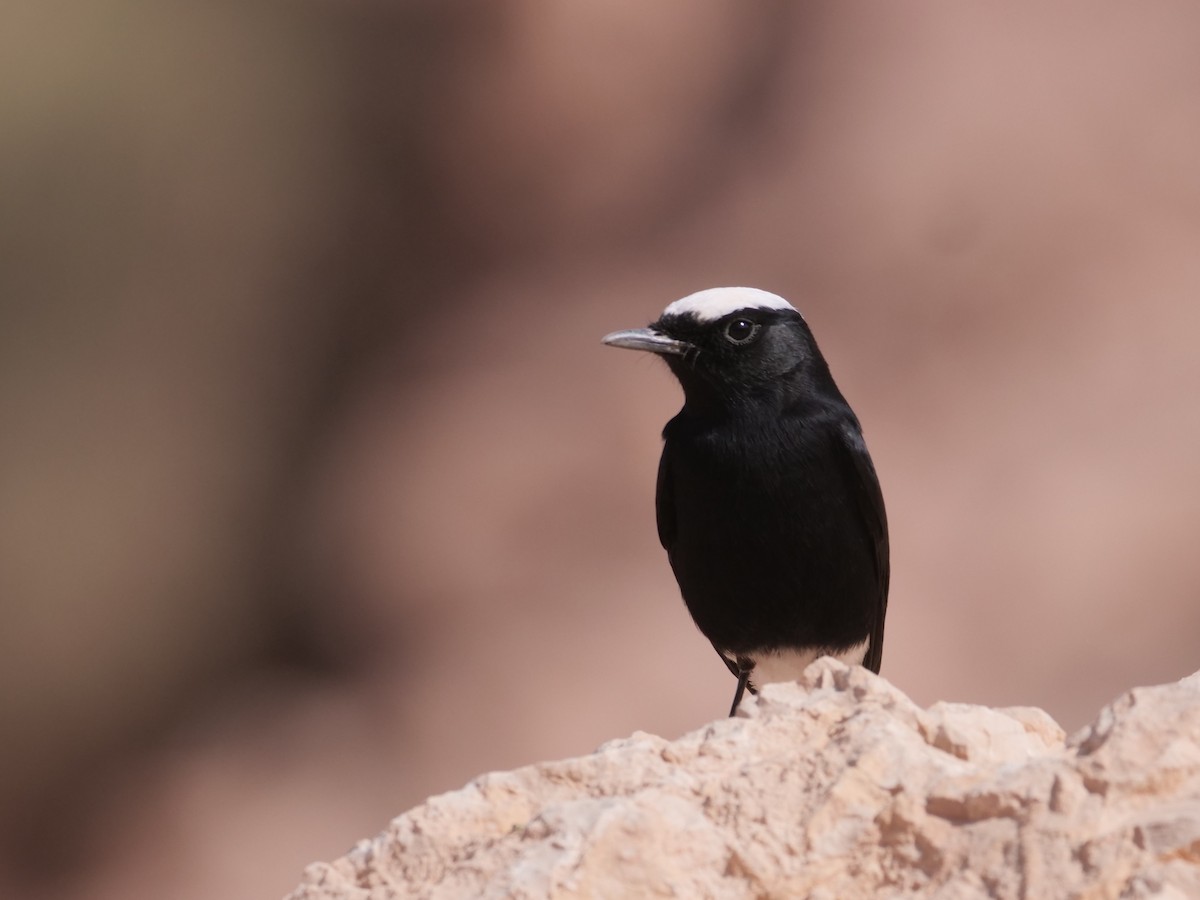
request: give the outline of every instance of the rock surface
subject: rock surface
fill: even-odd
[[[1131,690],[1104,709],[1092,725],[1069,739],[1046,713],[1032,708],[995,709],[943,702],[922,710],[886,680],[825,658],[813,664],[798,685],[770,685],[734,719],[719,721],[673,742],[643,733],[604,745],[590,756],[482,776],[461,790],[433,797],[336,862],[311,865],[291,900],[423,897],[747,897],[875,898],[913,894],[942,898],[1200,898],[1200,673],[1171,685]]]

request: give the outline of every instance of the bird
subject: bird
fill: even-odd
[[[881,488],[859,421],[838,387],[803,315],[783,297],[754,287],[705,289],[672,302],[649,327],[612,332],[601,339],[605,345],[653,353],[663,358],[683,390],[683,407],[665,426],[656,487],[657,533],[692,619],[738,681],[729,715],[734,717],[747,689],[754,694],[763,683],[795,680],[812,661],[826,654],[880,672],[890,576],[888,527]]]

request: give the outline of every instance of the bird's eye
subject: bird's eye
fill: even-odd
[[[741,345],[749,343],[757,334],[759,326],[747,318],[737,318],[730,321],[725,327],[724,332],[727,339],[732,343]]]

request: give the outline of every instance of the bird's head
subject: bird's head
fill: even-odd
[[[688,406],[726,408],[740,405],[751,398],[788,400],[813,388],[833,388],[828,369],[811,332],[800,313],[782,297],[753,287],[711,288],[670,303],[656,322],[645,328],[613,332],[602,339],[606,345],[653,352],[663,357],[682,385]]]

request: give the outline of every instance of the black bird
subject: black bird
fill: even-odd
[[[889,583],[889,548],[885,509],[879,483],[856,417],[835,384],[807,323],[791,304],[775,294],[751,288],[716,288],[696,293],[670,304],[649,328],[614,332],[603,339],[604,344],[661,354],[684,389],[684,408],[667,423],[658,475],[656,507],[658,532],[689,612],[738,681],[730,716],[734,714],[747,687],[753,692],[763,683],[792,680],[814,659],[826,654],[879,672]]]

